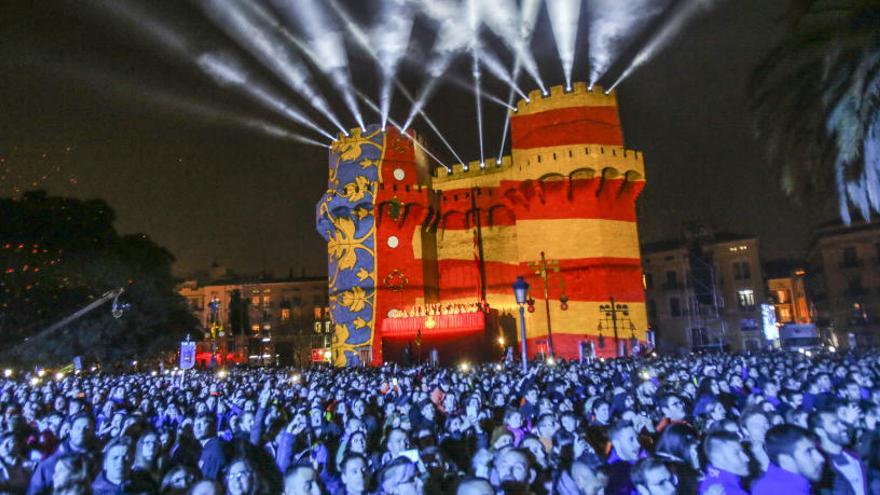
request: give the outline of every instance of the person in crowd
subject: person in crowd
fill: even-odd
[[[497,495],[491,484],[487,479],[481,478],[466,478],[460,482],[456,489],[455,495]]]
[[[289,469],[285,475],[284,480],[284,495],[321,495],[321,485],[317,473],[312,467],[299,465]]]
[[[674,495],[676,492],[676,479],[666,466],[663,461],[654,457],[648,457],[639,460],[633,467],[630,474],[632,483],[636,491],[640,495]]]
[[[536,477],[536,472],[531,463],[531,459],[528,452],[517,448],[508,448],[499,453],[495,461],[494,472],[491,478],[494,482],[495,488],[505,493],[528,493],[531,485]]]
[[[384,495],[422,495],[424,485],[417,468],[416,464],[404,457],[399,457],[383,468],[378,477],[377,483],[378,487],[377,494]]]
[[[195,470],[185,465],[176,465],[168,470],[162,478],[159,488],[159,495],[182,495],[187,493],[198,477]]]
[[[755,482],[751,491],[752,495],[777,495],[781,493],[797,495],[806,495],[811,493],[813,483],[821,479],[824,460],[821,454],[817,449],[814,437],[806,430],[798,426],[785,424],[771,427],[766,434],[766,448],[770,463],[764,475]]]
[[[766,413],[756,406],[745,410],[739,420],[740,428],[745,437],[744,447],[751,460],[750,471],[755,478],[767,470],[770,461],[765,448],[765,436],[767,431],[770,427],[770,421]]]
[[[635,488],[632,484],[630,473],[632,466],[639,460],[641,449],[635,428],[630,421],[618,420],[609,430],[609,436],[611,443],[611,453],[606,461],[609,478],[608,486],[606,490],[610,495],[621,495],[631,493]]]
[[[743,449],[739,435],[726,431],[717,431],[708,434],[703,443],[703,450],[708,463],[705,477],[699,484],[699,495],[705,494],[720,487],[723,492],[730,495],[747,495],[742,483],[749,475],[749,459]]]
[[[139,437],[135,446],[134,462],[133,469],[135,477],[144,478],[150,481],[154,484],[160,484],[165,466],[165,459],[162,455],[159,437],[154,431],[148,430]]]
[[[605,489],[608,483],[608,476],[598,463],[592,464],[583,461],[577,460],[572,463],[570,468],[566,470],[562,470],[556,484],[556,491],[561,495],[600,495],[605,493]]]
[[[255,495],[258,491],[260,483],[256,469],[250,461],[246,458],[237,458],[232,461],[225,472],[225,493],[228,495]]]
[[[677,423],[666,427],[655,446],[655,456],[667,464],[665,465],[678,480],[678,488],[676,493],[680,495],[692,495],[697,493],[697,487],[701,474],[701,463],[699,453],[699,434],[694,428],[684,423]]]
[[[96,455],[93,443],[94,423],[92,417],[86,413],[81,413],[70,419],[70,427],[66,438],[52,455],[39,463],[29,483],[27,495],[45,495],[51,492],[53,475],[56,462],[63,456],[70,454],[79,454],[89,458],[89,464],[93,464],[93,459]]]
[[[341,486],[334,493],[334,495],[362,495],[369,492],[369,484],[367,460],[361,454],[351,453],[344,458],[339,465]]]
[[[858,352],[801,354],[774,351],[745,354],[703,354],[578,361],[530,362],[524,374],[519,366],[473,365],[469,369],[387,364],[371,368],[258,368],[188,372],[185,380],[170,372],[85,372],[55,380],[31,380],[27,373],[0,379],[0,493],[226,493],[479,493],[589,495],[626,493],[737,494],[829,493],[880,495],[880,353],[866,348]]]
[[[399,428],[392,428],[388,434],[385,443],[386,450],[382,455],[380,462],[382,466],[389,464],[392,461],[400,456],[403,451],[409,449],[409,440],[405,431]]]
[[[848,430],[835,411],[827,409],[813,410],[809,417],[808,423],[812,431],[819,440],[819,448],[824,460],[822,475],[816,490],[822,494],[859,495],[867,493],[869,482],[867,471],[858,454],[846,448],[849,444]]]
[[[664,396],[660,399],[660,406],[663,416],[656,428],[657,433],[662,433],[665,428],[672,424],[681,424],[686,423],[685,419],[687,414],[685,410],[685,403],[681,396],[671,393]]]
[[[104,446],[103,453],[102,470],[91,484],[93,495],[108,495],[126,493],[155,493],[156,489],[152,481],[144,477],[132,478],[131,474],[133,463],[133,455],[134,449],[130,438],[123,435],[111,440]]]
[[[0,433],[0,494],[18,494],[23,493],[27,490],[32,470],[31,463],[22,456],[20,452],[19,441],[15,434],[11,432]]]
[[[195,438],[199,443],[201,447],[201,451],[198,463],[203,476],[207,479],[213,480],[217,480],[220,473],[226,463],[226,445],[217,435],[217,430],[216,417],[210,414],[201,414],[195,420],[193,424],[193,434]]]
[[[202,479],[193,484],[188,493],[188,495],[224,495],[223,487],[215,480],[206,479]]]
[[[52,494],[65,493],[91,493],[91,476],[87,457],[80,454],[65,454],[56,459],[52,476],[50,489]]]

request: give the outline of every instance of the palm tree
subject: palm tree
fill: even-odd
[[[789,31],[778,45],[764,58],[755,70],[749,89],[758,136],[765,143],[771,161],[781,166],[781,186],[786,193],[800,199],[837,196],[840,215],[846,224],[851,222],[850,205],[854,205],[864,219],[869,219],[872,211],[880,213],[880,0],[794,0],[792,9],[786,17],[791,23]]]

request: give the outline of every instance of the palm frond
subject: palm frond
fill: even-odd
[[[851,204],[865,220],[880,210],[880,150],[880,118],[880,0],[798,0],[788,14],[792,31],[756,66],[748,87],[753,111],[756,134],[766,147],[768,158],[778,165],[782,190],[796,199],[807,200],[818,194],[827,195],[832,192],[837,195],[841,217],[849,223]]]

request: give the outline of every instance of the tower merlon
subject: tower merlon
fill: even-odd
[[[502,172],[510,168],[511,164],[511,156],[504,156],[499,160],[495,157],[486,158],[482,163],[478,160],[469,161],[466,165],[461,163],[453,164],[451,172],[448,168],[442,167],[438,167],[435,172],[434,177],[435,181],[451,180],[469,177],[475,177]]]
[[[528,99],[519,99],[516,111],[511,110],[509,114],[512,117],[519,115],[528,115],[558,108],[592,106],[617,106],[616,92],[613,90],[607,94],[600,85],[595,85],[591,88],[584,82],[574,82],[570,91],[566,91],[565,86],[559,85],[550,87],[547,96],[540,90],[534,90],[528,93]]]

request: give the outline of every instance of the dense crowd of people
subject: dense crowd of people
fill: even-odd
[[[528,372],[499,364],[451,368],[386,366],[379,368],[250,369],[173,373],[81,374],[40,381],[27,375],[0,380],[0,494],[115,494],[388,494],[455,493],[465,495],[513,494],[608,495],[627,494],[880,494],[880,355],[765,353],[750,355],[707,355],[531,364]]]

